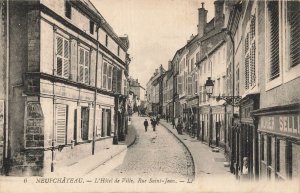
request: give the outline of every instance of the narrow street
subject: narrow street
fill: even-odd
[[[137,137],[135,143],[124,153],[111,160],[104,165],[100,166],[90,173],[85,177],[95,177],[100,175],[98,174],[105,174],[102,172],[106,171],[105,177],[138,177],[150,179],[164,179],[166,178],[178,181],[185,182],[193,179],[193,164],[192,159],[186,148],[168,130],[160,124],[156,127],[156,131],[153,131],[151,126],[148,127],[148,131],[146,133],[143,124],[145,117],[139,117],[135,114],[132,118],[132,123],[137,131]],[[121,164],[107,172],[107,168],[120,163],[121,159]],[[149,122],[150,125],[149,117],[147,118]]]

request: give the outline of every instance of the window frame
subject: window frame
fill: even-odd
[[[78,73],[79,81],[80,83],[89,84],[90,82],[90,51],[82,46],[78,46],[78,65],[79,69]],[[80,65],[81,50],[83,50],[83,63],[81,64]],[[83,68],[82,81],[81,79],[80,70],[81,72],[81,67]],[[88,61],[86,61],[87,59],[88,57]],[[86,72],[87,69],[87,74]]]
[[[70,76],[70,58],[71,53],[70,46],[70,41],[67,37],[62,35],[58,33],[56,33],[55,36],[55,71],[55,75],[60,77],[68,79]],[[60,38],[62,39],[62,51],[61,55],[58,54],[58,50],[57,39]],[[58,65],[57,67],[58,62],[58,58],[61,58],[62,64],[61,71],[61,75],[58,74]],[[65,42],[68,42],[68,57],[65,57]],[[69,61],[68,62],[67,73],[65,73],[65,60]],[[66,74],[68,75],[65,75]]]

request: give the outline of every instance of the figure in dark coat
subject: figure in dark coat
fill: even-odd
[[[148,123],[147,119],[146,118],[144,122],[145,132],[147,132],[147,128],[149,124]]]
[[[154,117],[151,121],[151,124],[153,128],[153,131],[155,131],[156,125],[157,123]]]

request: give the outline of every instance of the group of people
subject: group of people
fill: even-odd
[[[160,124],[159,123],[160,118],[158,116],[156,117],[152,117],[150,120],[153,130],[154,132],[156,129],[156,125]],[[145,132],[147,132],[147,127],[148,129],[149,124],[147,119],[146,118],[144,122]]]

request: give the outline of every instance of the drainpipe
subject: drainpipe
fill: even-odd
[[[8,117],[9,109],[9,68],[9,61],[10,53],[9,48],[10,50],[9,38],[10,40],[9,31],[9,0],[7,0],[6,5],[6,38],[7,36],[6,42],[7,46],[6,55],[6,89],[5,108],[5,132],[4,139],[5,137],[4,146],[4,171],[6,175],[8,172],[9,163],[8,160],[8,152],[9,142],[8,137],[9,137],[8,133],[9,131],[8,126],[9,128],[9,120],[8,122],[9,115]]]
[[[99,47],[99,41],[98,43],[99,36],[98,31],[99,33],[99,27],[98,25],[96,30],[97,36],[97,45],[96,62],[95,79],[95,84],[94,101],[94,112],[93,129],[93,133],[92,150],[92,155],[94,155],[95,151],[95,147],[96,131],[96,118],[97,102],[97,89],[98,83],[97,85],[98,80],[97,82],[98,72],[97,74],[98,70],[98,63]]]

